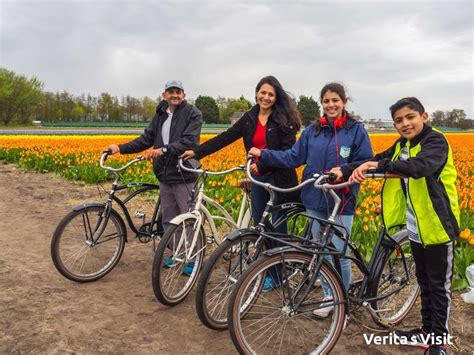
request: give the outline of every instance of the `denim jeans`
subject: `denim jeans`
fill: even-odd
[[[340,258],[341,270],[343,283],[346,290],[347,290],[351,282],[351,260]],[[354,215],[337,215],[336,218],[337,223],[342,224],[349,232],[348,238],[349,237],[353,222]],[[333,245],[337,250],[342,251],[344,246],[344,240],[333,234],[332,241]],[[327,219],[328,217],[328,213],[311,209],[307,209],[307,214],[311,216]],[[313,239],[315,239],[319,233],[320,225],[317,220],[313,220],[312,231]],[[331,296],[330,290],[327,284],[323,282],[322,284],[324,292],[326,296]],[[332,258],[329,256],[325,256],[326,259],[332,263]]]

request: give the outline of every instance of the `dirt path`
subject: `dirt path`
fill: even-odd
[[[88,284],[76,284],[65,279],[55,270],[50,257],[50,238],[56,225],[72,206],[84,201],[98,199],[96,186],[84,186],[66,181],[53,175],[25,172],[12,165],[0,165],[0,353],[90,353],[101,352],[118,354],[141,353],[182,353],[233,354],[235,350],[227,332],[214,332],[201,325],[194,311],[194,293],[183,303],[173,308],[164,307],[154,297],[150,282],[151,264],[153,256],[150,244],[144,245],[133,240],[129,243],[119,264],[113,272],[100,281]],[[371,333],[353,320],[340,339],[333,353],[338,354],[396,354],[400,352],[418,354],[422,352],[408,347],[366,346],[362,333]],[[474,333],[474,306],[463,305],[457,293],[451,315],[452,333],[456,338],[453,350],[474,352],[472,341]],[[408,327],[418,325],[418,313],[416,310],[403,324]],[[374,327],[373,322],[366,322],[367,326]]]

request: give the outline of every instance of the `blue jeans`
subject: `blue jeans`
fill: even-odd
[[[268,192],[262,187],[253,184],[251,188],[251,195],[252,215],[253,221],[255,226],[257,226],[261,219],[267,203],[270,197]],[[264,175],[258,176],[254,175],[253,177],[256,181],[267,183],[274,184],[274,180],[272,175]],[[287,232],[287,225],[286,220],[277,227],[275,231],[279,233],[286,234]],[[279,213],[272,213],[272,224],[276,221],[280,215]],[[275,202],[274,200],[274,205],[278,205],[278,199],[277,197]]]
[[[340,260],[342,277],[343,283],[346,290],[348,289],[351,282],[351,260],[342,258]],[[337,215],[336,218],[337,223],[342,224],[349,232],[348,238],[349,238],[354,216],[352,215]],[[344,240],[333,234],[332,241],[333,245],[337,250],[342,251],[344,246]],[[311,216],[327,219],[328,217],[328,213],[311,209],[307,209],[307,214]],[[319,233],[320,225],[317,220],[313,220],[312,231],[313,240],[315,239]],[[330,290],[327,284],[323,282],[322,284],[324,292],[326,296],[331,296]],[[332,258],[329,256],[325,256],[326,260],[332,262]]]

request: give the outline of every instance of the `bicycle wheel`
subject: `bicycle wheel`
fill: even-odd
[[[378,317],[372,315],[375,322],[380,325],[385,327],[399,324],[408,314],[414,305],[419,294],[419,287],[417,283],[415,272],[415,263],[411,251],[410,242],[408,237],[405,233],[398,242],[401,246],[391,250],[387,250],[378,260],[379,266],[374,270],[380,270],[374,280],[373,284],[373,288],[371,293],[373,297],[387,295],[388,296],[378,301],[373,302],[372,306],[376,311]],[[405,270],[401,249],[403,252],[408,272],[408,280]]]
[[[102,220],[102,215],[105,209],[105,205],[92,205],[76,209],[67,214],[58,225],[53,235],[51,243],[51,257],[56,268],[64,277],[77,282],[87,282],[94,281],[103,277],[113,269],[121,258],[124,248],[126,237],[125,226],[120,216],[113,210],[104,230],[97,240],[93,240],[93,236]]]
[[[196,294],[196,308],[198,316],[202,323],[208,327],[215,330],[222,330],[227,328],[227,306],[230,295],[234,286],[239,278],[253,260],[255,260],[255,244],[260,235],[257,234],[251,234],[232,240],[225,239],[215,251],[211,255],[207,261],[203,269],[197,285]]]
[[[206,245],[203,231],[195,218],[190,217],[177,224],[169,226],[159,244],[155,254],[152,273],[152,283],[154,292],[156,297],[161,303],[169,306],[173,306],[183,301],[191,290],[199,275],[204,257],[204,253]],[[197,227],[199,230],[196,241],[195,247],[191,250],[192,240]]]
[[[326,282],[333,297],[332,301],[326,300],[323,289],[309,282],[312,272],[311,255],[294,252],[287,252],[269,257],[263,256],[249,267],[239,280],[233,290],[228,306],[229,330],[235,346],[240,353],[265,354],[284,353],[308,353],[327,354],[335,345],[343,329],[345,321],[346,306],[345,293],[335,271],[324,261],[319,272],[319,277]],[[267,293],[261,292],[263,281],[267,275],[272,274],[272,270],[278,270],[276,278],[280,286]],[[333,310],[327,318],[318,318],[312,314],[314,310],[333,306]],[[309,295],[304,297],[307,290]]]

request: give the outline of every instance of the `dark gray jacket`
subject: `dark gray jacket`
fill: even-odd
[[[198,146],[199,142],[201,127],[203,122],[202,113],[195,107],[184,101],[176,108],[172,118],[168,148],[168,152],[164,155],[153,160],[153,169],[156,176],[160,181],[169,184],[174,184],[191,182],[196,180],[196,175],[184,172],[178,172],[177,165],[178,156],[182,154],[185,150],[190,150],[194,149]],[[164,146],[161,131],[163,123],[168,117],[166,110],[168,107],[167,101],[162,100],[157,107],[156,113],[152,120],[141,136],[127,143],[119,145],[120,151],[123,154],[137,153],[152,147],[156,149]]]

